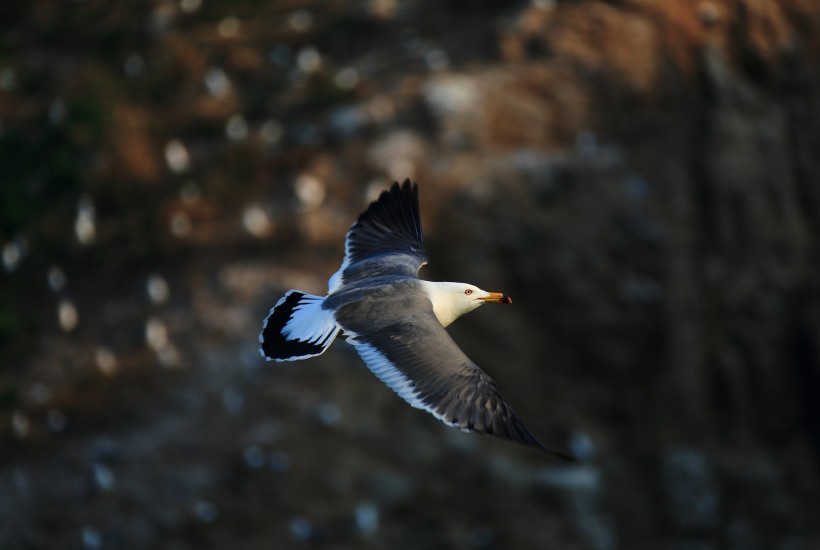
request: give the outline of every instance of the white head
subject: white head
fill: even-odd
[[[424,289],[432,303],[434,312],[441,324],[446,327],[459,317],[489,302],[512,304],[511,298],[503,293],[487,292],[471,284],[452,282],[439,282],[421,281]]]

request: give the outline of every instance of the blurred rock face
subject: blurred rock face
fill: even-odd
[[[31,547],[218,547],[223,539],[249,546],[332,544],[345,546],[811,548],[818,545],[820,429],[820,301],[818,249],[820,222],[820,8],[798,0],[743,2],[535,2],[489,8],[463,2],[314,6],[240,2],[227,6],[185,0],[110,9],[92,1],[68,7],[48,0],[14,8],[0,75],[0,234],[4,264],[0,288],[0,361],[11,366],[0,377],[0,511],[0,547]],[[466,281],[513,295],[514,308],[486,309],[452,326],[453,336],[497,381],[541,439],[572,448],[589,461],[580,467],[545,463],[519,449],[442,429],[380,386],[341,341],[321,359],[287,368],[264,367],[254,348],[261,318],[291,286],[319,294],[341,259],[343,234],[363,207],[394,179],[419,180],[429,263],[423,278]]]

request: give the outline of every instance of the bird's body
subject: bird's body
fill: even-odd
[[[342,330],[372,372],[412,406],[428,411],[444,423],[464,430],[490,434],[548,451],[524,426],[500,394],[496,383],[463,353],[444,328],[462,315],[488,302],[511,303],[511,299],[504,294],[487,292],[466,283],[434,282],[418,279],[417,271],[428,261],[423,245],[418,203],[418,187],[406,181],[402,186],[395,184],[369,206],[347,233],[343,266],[330,278],[328,295],[322,298],[291,290],[272,309],[260,333],[261,352],[268,360],[287,361],[311,357],[323,353]]]

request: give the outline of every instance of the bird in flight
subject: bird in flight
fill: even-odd
[[[370,370],[384,383],[412,406],[426,411],[447,425],[466,431],[487,434],[534,447],[563,458],[572,457],[548,449],[527,429],[501,394],[495,381],[467,357],[444,329],[457,318],[487,303],[512,304],[512,299],[503,293],[485,291],[467,283],[426,281],[418,278],[418,271],[428,260],[424,249],[420,217],[417,185],[407,180],[401,185],[395,183],[363,212],[347,233],[342,267],[329,279],[328,295],[322,297],[295,290],[288,291],[269,312],[260,335],[260,353],[269,361],[293,361],[321,355],[342,331]]]

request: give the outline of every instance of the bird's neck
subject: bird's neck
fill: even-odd
[[[464,309],[461,303],[454,299],[454,293],[452,289],[453,283],[445,282],[438,282],[419,280],[422,284],[422,288],[432,303],[434,314],[442,325],[446,327],[460,317],[472,309]]]

